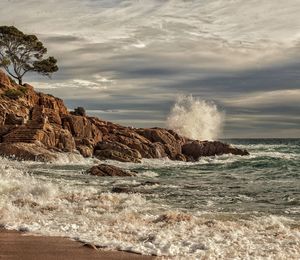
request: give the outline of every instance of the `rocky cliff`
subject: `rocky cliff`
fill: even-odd
[[[159,128],[130,128],[96,118],[83,115],[77,111],[69,112],[61,99],[45,94],[36,92],[33,87],[27,84],[23,86],[18,85],[0,70],[0,154],[7,156],[14,156],[19,159],[32,160],[54,160],[59,152],[79,152],[85,157],[95,156],[100,159],[110,159],[125,162],[140,162],[142,158],[160,158],[167,157],[172,160],[191,161],[197,161],[199,157],[226,154],[247,155],[248,152],[217,141],[212,142],[192,140],[179,135],[171,130]]]

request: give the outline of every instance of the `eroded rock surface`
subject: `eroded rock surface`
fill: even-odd
[[[102,160],[106,159],[137,163],[141,162],[142,158],[162,158],[167,157],[172,160],[189,161],[197,160],[202,156],[208,156],[226,154],[247,155],[248,152],[220,142],[212,142],[191,140],[179,135],[171,130],[160,128],[135,128],[127,127],[93,117],[86,116],[83,108],[78,108],[73,112],[69,112],[62,100],[51,95],[36,92],[33,87],[27,84],[20,86],[8,77],[5,73],[0,70],[0,139],[1,147],[8,145],[9,149],[2,148],[5,154],[13,153],[14,149],[20,158],[24,155],[24,159],[39,159],[40,157],[35,154],[30,155],[19,152],[36,146],[37,151],[44,148],[44,151],[73,152],[79,151],[85,157],[89,157],[94,156]],[[10,93],[18,93],[18,96],[14,96],[8,95],[8,90]],[[23,144],[31,144],[28,146]]]
[[[127,177],[133,176],[137,175],[133,172],[124,170],[118,167],[106,164],[99,164],[101,165],[94,166],[86,172],[88,172],[88,174],[96,176],[110,176]]]

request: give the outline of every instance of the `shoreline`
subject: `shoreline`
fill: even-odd
[[[107,251],[93,248],[92,246],[85,246],[85,244],[66,237],[56,237],[35,235],[27,232],[23,232],[1,228],[0,229],[0,259],[19,260],[36,260],[40,259],[47,260],[69,260],[73,259],[84,260],[96,259],[107,260],[148,260],[157,259],[157,257],[140,255],[138,254],[120,251]]]

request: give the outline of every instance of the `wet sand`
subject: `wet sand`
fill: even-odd
[[[148,260],[156,259],[155,257],[138,255],[138,254],[129,253],[125,252],[97,250],[84,245],[79,242],[73,241],[67,238],[57,237],[52,237],[36,236],[26,233],[15,231],[11,231],[3,229],[0,229],[0,260],[42,260],[74,260],[91,260],[95,259],[108,260]]]

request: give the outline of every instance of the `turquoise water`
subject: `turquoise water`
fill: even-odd
[[[134,192],[142,193],[150,200],[166,204],[170,207],[190,211],[196,211],[200,210],[211,211],[245,213],[287,215],[295,218],[300,217],[300,139],[236,139],[224,141],[248,150],[251,155],[243,157],[228,155],[200,159],[198,163],[187,163],[173,162],[166,160],[147,160],[142,164],[126,164],[110,162],[119,166],[139,172],[141,176],[128,179],[116,178],[118,179],[90,177],[79,173],[83,172],[91,165],[54,165],[40,166],[32,165],[32,171],[36,174],[42,174],[49,171],[48,177],[80,180],[82,185],[96,186],[103,191],[109,191],[114,187],[125,187]],[[148,181],[156,185],[141,185]]]

